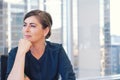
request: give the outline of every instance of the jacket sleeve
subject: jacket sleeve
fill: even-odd
[[[17,48],[16,50],[15,48],[11,50],[8,55],[10,55],[8,57],[7,66],[6,79],[7,80],[7,78],[13,66],[16,54],[17,50]]]
[[[61,76],[62,80],[76,80],[75,77],[75,73],[74,73],[72,65],[63,47],[62,48],[62,44],[60,48],[59,59],[59,72]]]

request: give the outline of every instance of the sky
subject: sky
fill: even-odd
[[[120,0],[110,0],[110,21],[111,25],[110,23],[111,27],[111,35],[116,35],[120,36],[120,8],[119,10],[120,6]]]

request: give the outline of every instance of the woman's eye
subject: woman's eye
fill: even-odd
[[[35,25],[31,25],[31,27],[37,27]]]
[[[23,27],[26,27],[26,24],[24,24]]]

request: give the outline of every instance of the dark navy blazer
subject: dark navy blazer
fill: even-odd
[[[70,61],[66,53],[61,44],[53,43],[52,43],[48,41],[46,41],[46,46],[44,54],[43,54],[39,60],[34,57],[31,53],[32,52],[28,51],[25,57],[25,69],[24,71],[27,76],[32,80],[57,80],[59,79],[59,75],[60,75],[62,80],[75,80],[75,74],[74,74],[72,66]],[[14,63],[15,58],[17,50],[17,46],[16,48],[14,48],[9,52],[8,63],[7,69],[7,73],[6,77],[8,76],[11,70]]]

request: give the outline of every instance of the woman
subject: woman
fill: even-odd
[[[22,31],[23,33],[23,39],[20,40],[18,46],[18,47],[12,49],[9,53],[8,63],[7,72],[7,76],[6,74],[7,80],[24,80],[26,76],[31,80],[58,80],[60,75],[62,80],[75,80],[75,75],[73,71],[71,63],[66,54],[61,44],[53,43],[49,41],[45,41],[50,37],[51,33],[52,19],[50,15],[50,14],[44,11],[38,10],[32,10],[25,15],[24,19],[24,23]]]

